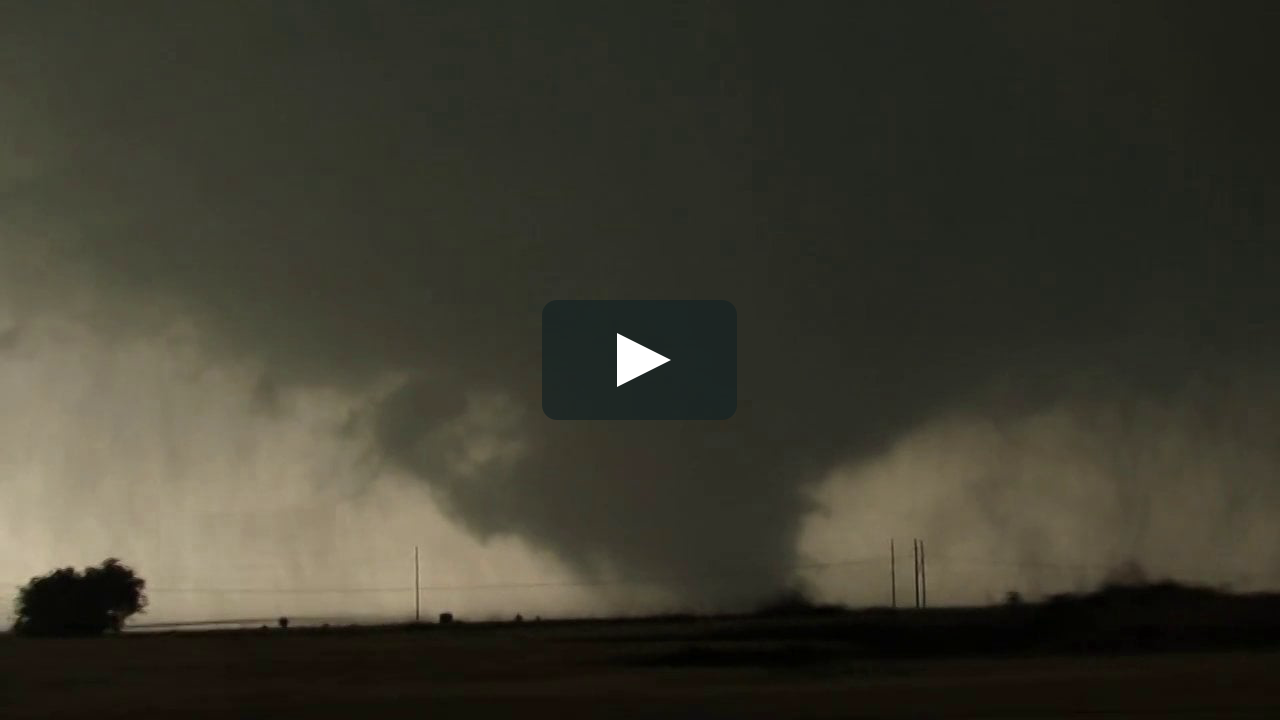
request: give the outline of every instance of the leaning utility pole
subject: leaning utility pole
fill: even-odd
[[[891,606],[896,609],[896,565],[894,543],[892,538],[890,542],[891,578]]]
[[[921,607],[927,607],[927,578],[925,548],[922,539],[919,544],[920,558],[920,570],[921,592]]]
[[[915,607],[918,608],[921,606],[920,578],[920,551],[919,540],[913,538],[913,568],[915,601]]]

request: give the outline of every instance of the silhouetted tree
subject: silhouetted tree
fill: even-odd
[[[98,635],[108,630],[119,631],[130,616],[143,610],[146,606],[145,581],[117,559],[109,558],[96,567],[86,567],[82,573],[70,567],[55,570],[46,575],[33,578],[20,590],[15,603],[14,632],[29,635]]]

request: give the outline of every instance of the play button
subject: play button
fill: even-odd
[[[547,416],[555,420],[682,419],[727,419],[736,412],[736,309],[725,301],[554,301],[544,306],[542,366],[543,409]],[[610,386],[608,373],[611,358],[615,372]]]
[[[670,361],[669,359],[617,333],[616,338],[616,385],[620,386]]]

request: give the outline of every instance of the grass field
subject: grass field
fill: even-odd
[[[878,718],[1280,718],[1280,652],[1264,650],[1089,654],[1084,652],[932,657],[909,653],[898,656],[852,641],[850,633],[866,618],[816,617],[510,624],[135,634],[103,638],[59,639],[0,637],[0,718],[288,717],[293,718],[429,717]]]

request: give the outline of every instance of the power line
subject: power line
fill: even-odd
[[[695,577],[685,576],[673,576],[642,578],[619,578],[594,580],[544,581],[524,581],[481,583],[421,585],[417,588],[426,591],[548,588],[557,587],[592,587],[684,583],[701,582],[709,578],[745,576],[747,571],[737,573],[722,573]],[[252,594],[322,594],[414,592],[415,586],[358,587],[277,588],[267,587],[148,587],[146,592],[167,593]],[[878,563],[883,562],[883,558],[858,558],[834,561],[805,563],[794,566],[795,570],[808,570]],[[14,587],[22,586],[26,582],[13,582]]]
[[[423,591],[480,590],[625,586],[630,585],[663,585],[704,581],[708,578],[744,576],[748,573],[744,571],[740,573],[724,573],[694,577],[684,576],[673,576],[642,578],[619,578],[594,580],[544,581],[522,581],[483,583],[420,585],[416,589]],[[266,588],[254,587],[232,588],[208,588],[194,587],[178,588],[162,587],[148,588],[148,592],[248,594],[263,594],[346,593],[415,592],[415,587],[406,585],[368,588]],[[881,563],[883,558],[856,558],[835,561],[803,563],[795,566],[795,570],[806,570]]]
[[[649,585],[675,585],[706,582],[718,578],[722,579],[746,576],[748,571],[741,572],[675,576],[656,576],[645,578],[617,578],[592,580],[540,581],[523,581],[421,585],[362,587],[309,587],[295,588],[273,587],[177,587],[159,586],[146,588],[148,593],[199,594],[225,594],[282,595],[412,593],[416,590],[437,592],[456,591],[555,588],[580,588]],[[929,563],[935,567],[958,566],[1004,568],[1023,570],[1041,569],[1082,570],[1104,572],[1113,569],[1113,565],[1094,563],[1065,563],[1030,561],[1004,561],[957,557],[931,558]],[[821,570],[888,563],[888,557],[862,557],[828,561],[817,561],[802,563],[792,566],[795,571]],[[29,581],[15,581],[7,583],[16,589],[23,586]]]
[[[412,592],[414,588],[410,586],[402,587],[328,588],[265,588],[261,587],[219,588],[191,587],[176,588],[166,587],[148,587],[144,590],[149,593],[182,593],[239,594],[335,594]]]

